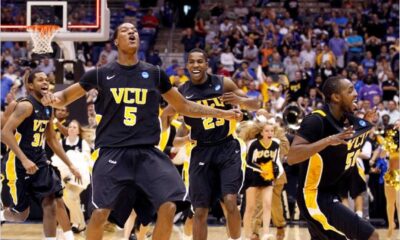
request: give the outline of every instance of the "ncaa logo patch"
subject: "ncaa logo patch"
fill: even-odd
[[[47,107],[45,111],[47,116],[50,116],[50,111]]]
[[[221,89],[221,85],[217,85],[215,88],[216,92],[217,91]]]
[[[147,79],[148,77],[149,79],[149,73],[147,72],[142,72],[142,74],[141,74],[143,78]]]
[[[363,127],[365,127],[367,125],[365,121],[363,120],[359,120],[359,125]]]

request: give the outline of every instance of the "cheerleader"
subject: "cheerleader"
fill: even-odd
[[[274,138],[274,125],[267,123],[253,123],[255,128],[258,132],[258,138],[250,142],[247,157],[246,186],[247,186],[246,195],[246,205],[244,217],[244,233],[246,239],[250,239],[252,232],[252,220],[255,212],[256,200],[256,196],[260,193],[262,198],[263,218],[263,235],[261,239],[264,240],[270,239],[274,236],[270,232],[269,228],[271,217],[271,208],[273,188],[273,180],[278,177],[279,173],[278,169],[280,150],[280,141]]]

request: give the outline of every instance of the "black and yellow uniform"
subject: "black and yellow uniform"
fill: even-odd
[[[14,152],[10,150],[6,158],[5,170],[6,184],[8,185],[13,203],[13,210],[19,212],[23,211],[30,206],[30,197],[41,202],[43,198],[53,194],[57,197],[62,197],[62,188],[60,179],[55,173],[53,168],[48,163],[43,145],[45,136],[45,131],[48,125],[51,116],[52,108],[44,106],[32,96],[28,95],[28,97],[17,100],[17,102],[27,101],[32,104],[33,108],[32,114],[21,123],[17,128],[15,133],[15,137],[21,149],[27,157],[29,159],[36,164],[39,169],[34,175],[28,175],[21,162],[16,156]]]
[[[300,164],[299,183],[297,202],[302,215],[306,219],[312,239],[368,239],[375,230],[370,223],[360,218],[352,211],[340,203],[340,200],[338,195],[341,181],[349,176],[352,168],[356,163],[356,159],[368,135],[372,125],[364,120],[348,114],[343,121],[337,121],[331,114],[328,106],[324,106],[323,110],[318,110],[305,117],[297,134],[311,143],[340,132],[347,120],[349,125],[353,125],[355,132],[354,137],[348,140],[348,145],[343,145],[329,146],[309,158],[309,160]]]
[[[274,177],[273,168],[273,161],[279,161],[280,150],[279,139],[272,139],[269,145],[267,146],[264,145],[261,140],[255,140],[250,143],[249,149],[247,155],[247,166],[251,166],[253,169],[247,167],[246,172],[246,187],[262,187],[271,186],[273,182]],[[254,169],[268,169],[268,172],[262,174],[253,170]]]
[[[237,194],[243,185],[245,161],[245,151],[238,140],[234,136],[236,122],[227,120],[220,118],[195,118],[185,117],[184,120],[187,126],[189,126],[191,139],[196,141],[191,151],[189,171],[189,192],[192,204],[195,208],[199,207],[208,208],[216,200],[228,194]],[[189,81],[180,86],[179,90],[186,99],[208,106],[221,109],[228,109],[232,107],[223,103],[220,98],[223,93],[223,79],[215,75],[208,75],[206,82],[202,84],[194,84]]]
[[[95,208],[102,208],[115,209],[117,205],[120,210],[123,199],[127,193],[136,199],[140,196],[135,193],[141,191],[140,200],[130,202],[122,211],[127,214],[124,218],[129,216],[132,207],[140,201],[149,200],[153,209],[148,209],[148,214],[153,214],[162,203],[169,201],[176,202],[178,209],[183,206],[181,202],[188,206],[186,189],[176,169],[171,162],[168,156],[155,147],[159,142],[160,137],[159,106],[161,95],[171,89],[171,85],[166,74],[157,67],[140,61],[133,66],[126,66],[113,62],[102,67],[85,73],[79,84],[87,91],[93,88],[97,89],[99,93],[95,104],[97,124],[95,145],[97,150],[92,154],[96,160],[94,165],[92,177],[92,184],[93,192],[92,203]],[[144,218],[143,214],[139,214],[139,218]],[[142,219],[141,223],[146,223],[146,220]]]
[[[349,169],[350,173],[344,178],[341,181],[341,187],[339,187],[339,194],[341,198],[347,198],[349,194],[351,198],[354,199],[362,193],[367,190],[366,183],[366,179],[363,167],[362,167],[358,161],[359,160],[356,160],[356,164]]]

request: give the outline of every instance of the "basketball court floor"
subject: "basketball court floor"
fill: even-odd
[[[5,240],[39,240],[43,239],[42,230],[42,224],[38,223],[32,224],[33,223],[19,224],[7,224],[7,223],[1,226],[0,233],[0,239]],[[287,227],[285,240],[304,240],[309,239],[309,235],[308,230],[304,227],[295,226],[291,227]],[[210,226],[209,229],[208,240],[223,240],[227,239],[225,232],[225,227],[219,226]],[[123,239],[123,230],[117,230],[113,233],[107,232],[104,236],[104,240],[118,240]],[[380,236],[380,240],[400,240],[400,236],[399,229],[395,231],[392,238],[386,238],[386,229],[378,229]],[[173,234],[171,240],[180,240],[181,238],[182,226],[174,226]],[[83,234],[74,235],[76,240],[84,240],[85,236]],[[276,227],[271,229],[272,234],[276,234]]]

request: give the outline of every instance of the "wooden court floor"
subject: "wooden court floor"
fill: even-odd
[[[42,224],[38,223],[32,224],[33,223],[15,224],[7,224],[7,223],[1,226],[0,233],[0,239],[5,240],[39,240],[43,239],[42,234]],[[286,236],[285,240],[305,240],[309,238],[308,230],[304,227],[293,226],[295,227],[286,227]],[[223,240],[227,239],[224,227],[209,227],[209,231],[208,240]],[[122,239],[123,234],[123,230],[118,230],[113,233],[106,232],[104,239],[109,240],[118,240]],[[173,234],[171,240],[180,240],[181,228],[180,226],[174,226]],[[390,239],[386,237],[386,229],[378,229],[380,236],[380,240]],[[399,230],[396,230],[393,237],[389,240],[400,240],[400,235]],[[85,239],[83,234],[74,235],[76,240],[83,240]],[[276,232],[276,228],[272,228],[272,233],[275,234]]]

